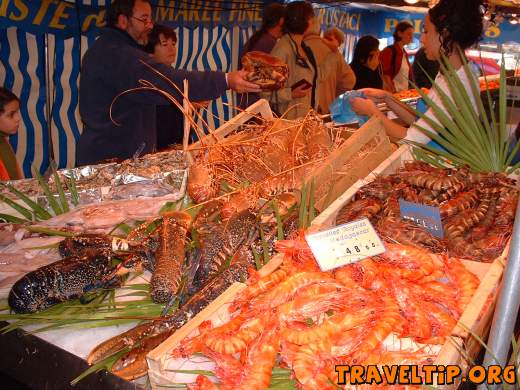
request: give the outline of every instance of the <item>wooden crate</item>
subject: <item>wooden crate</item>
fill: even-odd
[[[481,282],[470,302],[460,318],[452,333],[452,337],[442,346],[434,364],[444,364],[459,365],[466,371],[470,366],[463,354],[472,359],[476,358],[482,348],[481,343],[473,336],[476,335],[485,340],[490,328],[500,282],[510,246],[506,246],[504,252],[492,263],[485,263],[463,260],[464,266],[480,278]],[[312,222],[311,231],[317,231],[324,230],[335,226],[336,216],[343,206],[350,202],[355,193],[363,186],[380,176],[391,174],[402,166],[404,162],[414,160],[409,146],[403,145],[366,177],[358,181],[338,198]],[[460,384],[455,384],[451,386],[441,386],[445,388],[456,388]],[[462,349],[464,353],[460,354]]]
[[[172,385],[172,383],[180,382],[187,376],[193,382],[197,375],[178,374],[170,370],[173,368],[179,368],[178,361],[170,356],[170,352],[184,339],[189,336],[194,336],[198,334],[198,327],[204,321],[211,319],[214,325],[225,323],[229,318],[228,310],[229,305],[233,300],[246,286],[246,284],[237,282],[232,285],[214,301],[210,303],[207,307],[200,312],[184,326],[178,330],[161,344],[147,355],[148,370],[148,374],[152,389],[163,389]],[[281,265],[283,258],[283,254],[277,254],[263,267],[258,271],[261,277],[266,276],[274,271]],[[201,363],[194,363],[194,366],[190,368],[190,361],[183,365],[183,369],[200,369],[205,366]]]
[[[202,143],[200,140],[188,146],[188,152],[198,149],[202,144],[207,145],[211,145],[221,141],[230,133],[249,120],[255,117],[260,117],[266,120],[274,120],[273,114],[270,108],[268,101],[264,99],[261,99],[256,102],[225,123],[210,134],[204,137]]]
[[[324,210],[327,206],[359,179],[365,176],[391,155],[395,148],[390,142],[380,119],[372,118],[367,123],[347,137],[345,142],[312,170],[306,178],[309,182],[314,179],[315,187],[314,196],[316,208],[320,211]],[[274,119],[267,100],[261,99],[204,138],[201,142],[205,145],[211,145],[217,142],[228,142],[227,136],[254,116],[260,116],[265,119],[279,121],[273,125],[284,127],[289,121],[282,119]],[[189,146],[187,151],[191,151],[191,158],[201,146],[200,141]],[[240,140],[240,134],[233,136],[232,141]]]

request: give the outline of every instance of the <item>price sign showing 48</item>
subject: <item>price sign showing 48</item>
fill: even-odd
[[[360,220],[355,221],[321,232],[306,235],[306,239],[322,271],[326,271],[352,263],[385,252],[384,246],[368,219],[365,218]]]

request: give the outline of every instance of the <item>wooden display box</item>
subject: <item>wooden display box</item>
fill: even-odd
[[[492,264],[463,260],[464,265],[479,278],[481,282],[470,302],[460,318],[448,341],[443,346],[432,346],[432,351],[438,351],[437,359],[433,364],[454,365],[460,365],[464,371],[472,364],[467,358],[474,359],[481,349],[481,344],[473,335],[485,338],[488,334],[506,258],[507,249]],[[149,377],[153,389],[159,389],[171,386],[175,383],[188,383],[195,380],[196,375],[178,373],[173,370],[212,369],[212,365],[208,366],[194,358],[190,359],[173,359],[170,353],[185,337],[197,335],[197,328],[203,321],[211,319],[215,327],[224,322],[228,319],[227,308],[233,299],[245,286],[240,283],[236,283],[186,325],[178,331],[148,355]],[[358,189],[378,176],[392,173],[402,166],[403,162],[413,159],[408,146],[402,146],[363,180],[359,180],[315,219],[312,226],[312,230],[322,230],[334,226],[336,215],[343,205],[349,202]],[[282,256],[277,254],[261,272],[265,275],[275,270],[281,264]],[[450,386],[440,386],[446,389],[453,389],[458,387],[458,383]],[[386,339],[385,343],[393,342]]]
[[[491,325],[493,314],[497,299],[498,289],[507,258],[509,244],[500,256],[491,263],[485,263],[463,260],[464,266],[480,278],[481,282],[472,299],[463,313],[452,333],[452,337],[442,346],[434,364],[451,365],[459,365],[465,372],[482,349],[482,344],[473,336],[476,335],[485,341]],[[311,228],[314,232],[334,227],[337,214],[345,204],[349,203],[357,191],[362,187],[378,177],[394,173],[402,166],[404,162],[414,160],[409,146],[403,145],[366,177],[358,181],[338,198],[312,222]],[[440,386],[446,389],[457,388],[460,383],[449,386]]]
[[[171,370],[180,369],[201,369],[202,365],[200,363],[187,361],[184,363],[180,363],[183,359],[175,359],[171,357],[171,352],[183,339],[197,335],[199,325],[210,318],[216,327],[229,319],[228,309],[229,305],[234,299],[246,286],[244,283],[236,282],[186,324],[147,355],[147,361],[149,369],[148,374],[152,389],[163,389],[170,386],[174,383],[191,382],[195,381],[196,375],[188,374],[180,374]],[[281,265],[283,258],[283,254],[277,254],[263,267],[258,271],[261,277],[267,276],[274,271]]]
[[[323,210],[350,187],[359,179],[367,175],[383,161],[390,156],[395,149],[390,142],[380,120],[372,118],[365,125],[348,135],[343,135],[346,140],[341,147],[336,149],[323,161],[316,166],[306,178],[309,182],[314,179],[315,187],[314,198],[316,207],[319,211]],[[218,142],[223,143],[240,140],[240,133],[227,138],[227,136],[253,117],[260,117],[267,120],[280,121],[273,125],[281,127],[291,122],[286,120],[274,118],[268,102],[264,99],[261,99],[204,138],[188,147],[191,157],[204,145],[212,145]]]

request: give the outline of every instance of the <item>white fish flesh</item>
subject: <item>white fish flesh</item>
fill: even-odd
[[[143,198],[106,202],[83,206],[69,212],[38,223],[38,226],[57,228],[63,227],[72,229],[78,231],[84,231],[101,230],[111,228],[120,223],[135,220],[151,218],[158,215],[160,210],[166,202],[176,201],[180,199],[179,193],[157,198]]]

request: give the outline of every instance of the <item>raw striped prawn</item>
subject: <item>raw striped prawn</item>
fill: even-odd
[[[382,201],[376,198],[371,198],[367,197],[362,199],[356,200],[349,203],[341,209],[338,213],[336,217],[336,225],[340,225],[351,221],[365,217],[370,218],[378,213],[382,208]]]
[[[448,218],[452,216],[461,211],[469,209],[474,206],[478,199],[477,190],[473,189],[468,191],[459,193],[453,198],[442,203],[439,208],[440,212],[442,218]]]

